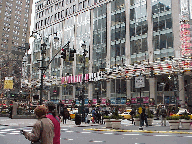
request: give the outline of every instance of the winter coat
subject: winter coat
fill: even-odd
[[[64,118],[68,118],[69,116],[69,111],[66,109],[65,108],[62,114],[62,115]]]
[[[53,144],[54,132],[54,126],[51,120],[45,117],[45,116],[41,119],[38,119],[36,123],[34,125],[31,133],[25,131],[24,135],[26,139],[27,139],[33,142],[38,141],[41,136],[41,138],[42,144]],[[41,123],[42,125],[43,123],[43,127],[41,127]],[[42,128],[42,132],[40,135],[41,130]],[[42,120],[42,123],[41,122]]]
[[[55,137],[53,139],[53,144],[60,144],[60,134],[61,136],[60,131],[60,120],[58,116],[55,116],[58,118],[56,118],[50,113],[48,113],[46,117],[50,119],[54,125],[54,131]]]
[[[165,109],[162,109],[160,114],[161,114],[164,119],[167,115],[167,113]]]

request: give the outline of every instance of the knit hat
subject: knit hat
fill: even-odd
[[[48,111],[46,107],[41,105],[37,106],[34,110],[34,113],[39,117],[40,117],[47,114]]]

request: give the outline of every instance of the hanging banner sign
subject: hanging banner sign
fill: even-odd
[[[5,77],[4,85],[4,89],[13,89],[13,77]]]

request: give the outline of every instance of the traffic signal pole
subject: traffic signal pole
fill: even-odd
[[[69,47],[69,42],[70,44],[69,40],[68,43],[54,55],[46,67],[44,65],[44,60],[45,60],[44,56],[46,53],[46,48],[45,50],[46,44],[44,43],[41,45],[42,47],[41,53],[42,57],[41,61],[40,59],[41,63],[41,68],[40,66],[41,74],[41,78],[40,93],[40,105],[42,105],[43,90],[43,77],[46,71],[53,60],[58,54],[60,51],[63,51],[61,50],[67,46]]]

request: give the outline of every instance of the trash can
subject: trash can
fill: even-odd
[[[79,114],[75,114],[75,123],[76,125],[80,125],[81,123],[81,116]]]

